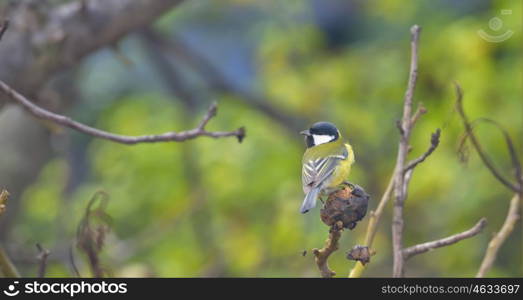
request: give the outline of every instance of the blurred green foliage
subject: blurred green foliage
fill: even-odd
[[[347,10],[341,42],[332,44],[329,30],[321,26],[322,1],[231,1],[187,3],[165,16],[157,26],[164,33],[176,32],[189,37],[207,29],[214,40],[224,39],[233,43],[230,47],[249,45],[248,64],[253,74],[248,85],[268,98],[274,107],[303,119],[303,128],[318,120],[334,121],[355,149],[356,161],[350,180],[362,186],[372,195],[370,209],[375,208],[394,167],[398,138],[395,120],[400,118],[410,59],[409,29],[412,24],[421,24],[419,79],[414,98],[429,109],[413,131],[411,158],[421,154],[429,145],[431,131],[442,128],[441,144],[434,154],[415,170],[405,208],[405,246],[446,236],[469,228],[483,216],[488,219],[488,226],[482,234],[454,245],[415,257],[407,263],[407,276],[472,276],[476,273],[490,237],[502,224],[512,194],[494,179],[471,148],[468,163],[461,163],[456,152],[463,130],[454,108],[453,80],[459,82],[465,91],[465,109],[471,118],[486,117],[499,121],[510,133],[523,161],[521,1],[465,1],[460,4],[448,1],[357,1],[345,4],[340,1],[324,1]],[[301,156],[305,148],[301,137],[253,108],[232,100],[230,95],[212,94],[219,103],[219,114],[209,125],[208,130],[231,130],[240,126],[247,127],[247,137],[241,145],[233,138],[216,140],[204,137],[189,142],[126,146],[73,134],[71,140],[85,150],[88,175],[69,193],[64,192],[73,168],[67,155],[57,155],[42,171],[38,179],[23,195],[23,212],[14,229],[17,242],[22,246],[39,242],[48,248],[66,249],[73,241],[77,225],[89,200],[96,190],[102,189],[110,195],[108,212],[115,222],[102,255],[102,263],[116,276],[230,276],[299,277],[318,276],[310,248],[323,246],[328,229],[318,218],[318,208],[303,216],[298,210],[303,198],[300,179]],[[124,42],[124,52],[134,65],[124,66],[109,52],[103,52],[88,59],[79,71],[77,82],[86,100],[70,114],[108,131],[133,135],[156,133],[194,128],[207,105],[198,106],[197,114],[191,115],[175,97],[162,89],[136,39]],[[521,221],[501,251],[490,276],[523,276]],[[391,212],[387,208],[375,240],[376,254],[364,276],[390,276],[392,263],[390,224]],[[506,175],[512,172],[501,134],[494,128],[484,124],[476,129],[481,141]],[[363,241],[367,222],[365,218],[354,230],[343,233],[340,248],[329,261],[340,277],[346,275],[353,264],[345,259],[344,251]],[[512,38],[500,43],[490,43],[477,36],[478,29],[488,30],[488,20],[496,16],[503,18],[504,29],[516,31]],[[49,276],[70,276],[67,255],[50,257]],[[75,259],[83,275],[90,274],[81,254],[75,250]],[[202,48],[212,58],[224,53],[219,50]],[[246,80],[233,70],[230,74],[233,82]],[[30,274],[37,266],[27,265],[22,271]],[[512,9],[511,15],[500,15],[500,9]]]

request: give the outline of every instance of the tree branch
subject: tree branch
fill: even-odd
[[[339,246],[338,242],[341,236],[341,232],[343,231],[343,225],[338,226],[338,224],[334,224],[329,231],[329,235],[327,239],[323,248],[319,249],[313,249],[313,255],[314,253],[316,263],[320,271],[322,277],[327,278],[331,278],[337,274],[329,268],[328,263],[328,259],[331,254],[337,250]]]
[[[486,273],[490,270],[494,263],[496,259],[498,252],[500,248],[506,240],[513,230],[515,225],[520,218],[519,211],[520,210],[521,194],[515,194],[512,199],[510,203],[510,207],[503,225],[498,233],[496,233],[489,243],[489,244],[479,270],[476,276],[479,278],[484,277]]]
[[[522,193],[521,174],[521,167],[517,161],[517,157],[514,152],[511,141],[509,144],[509,148],[513,161],[514,166],[519,174],[519,179],[516,174],[516,181],[520,184],[515,184],[506,179],[496,167],[488,155],[484,151],[478,139],[474,133],[473,128],[469,120],[464,111],[463,106],[463,92],[459,84],[455,82],[456,100],[456,107],[465,128],[466,135],[471,141],[476,151],[484,164],[490,171],[495,178],[504,185],[513,191],[517,193]],[[510,141],[510,138],[504,137]]]
[[[245,136],[245,129],[242,127],[234,131],[224,132],[211,132],[204,129],[207,124],[216,114],[217,108],[216,102],[211,105],[203,119],[200,123],[197,128],[179,132],[171,132],[155,135],[131,136],[116,134],[97,129],[73,120],[71,118],[48,111],[38,106],[0,80],[0,90],[10,99],[23,107],[34,116],[40,119],[48,120],[62,126],[67,127],[98,138],[104,139],[123,144],[133,145],[140,143],[145,143],[168,142],[172,141],[179,142],[189,140],[201,136],[206,136],[216,138],[235,136],[240,143]]]
[[[393,249],[394,259],[393,276],[398,277],[403,276],[403,269],[404,261],[402,253],[403,249],[402,243],[403,229],[403,204],[407,196],[408,185],[412,176],[412,171],[418,164],[423,162],[439,145],[440,132],[439,128],[431,137],[431,144],[428,150],[422,155],[406,164],[405,161],[410,149],[409,141],[412,129],[421,116],[427,112],[424,106],[420,104],[414,114],[412,114],[413,95],[417,79],[418,65],[418,47],[419,37],[421,29],[418,25],[414,25],[411,29],[411,57],[409,77],[404,100],[403,114],[402,119],[396,122],[400,135],[396,165],[392,175],[375,212],[371,212],[365,238],[365,246],[371,248],[383,211],[394,190],[395,199],[394,204],[392,229],[393,235]],[[365,267],[361,262],[356,262],[348,277],[360,277]]]
[[[514,183],[504,177],[494,164],[490,158],[483,149],[478,139],[474,133],[472,124],[465,113],[463,106],[463,92],[459,84],[455,82],[456,98],[456,107],[465,128],[465,138],[470,138],[474,148],[480,157],[483,163],[494,177],[502,184],[511,190],[515,192],[515,194],[510,202],[509,210],[500,231],[494,235],[489,244],[476,277],[484,277],[487,272],[491,269],[497,257],[498,252],[501,247],[513,230],[515,225],[520,218],[519,211],[521,203],[521,199],[523,194],[523,184],[522,167],[517,156],[514,145],[506,130],[501,127],[498,123],[489,119],[482,118],[481,121],[485,121],[495,125],[498,129],[502,131],[512,162],[513,167],[515,170],[515,179],[516,183]]]
[[[411,27],[411,56],[409,78],[404,100],[403,115],[399,128],[401,133],[398,151],[397,160],[394,178],[394,191],[395,197],[393,213],[392,231],[393,249],[393,277],[401,277],[404,273],[404,261],[402,253],[403,247],[403,232],[404,228],[403,211],[404,202],[406,198],[406,192],[407,188],[406,184],[404,168],[406,159],[409,149],[409,142],[413,123],[411,114],[412,110],[413,95],[417,80],[418,66],[418,47],[419,37],[421,29],[417,24]]]
[[[409,247],[403,250],[403,255],[404,261],[416,255],[430,251],[434,249],[446,246],[451,245],[460,241],[474,236],[480,233],[487,224],[486,218],[481,218],[475,226],[468,230],[448,237],[429,242],[424,243]]]
[[[333,277],[336,273],[329,269],[327,260],[332,253],[338,249],[338,242],[344,227],[352,230],[356,227],[358,222],[362,220],[366,215],[370,196],[358,185],[346,181],[334,191],[330,193],[328,197],[320,211],[320,217],[323,223],[330,227],[329,236],[322,250],[313,249],[317,264],[323,277]],[[374,252],[366,246],[356,246],[348,253],[347,258],[365,263],[370,260],[370,254]]]
[[[411,120],[411,127],[413,127],[416,122],[417,122],[420,117],[426,113],[427,113],[427,109],[420,103],[416,111],[412,117]]]
[[[518,183],[520,190],[522,190],[523,184],[523,180],[522,167],[520,162],[513,142],[507,130],[502,127],[498,122],[491,119],[486,118],[482,117],[483,118],[479,118],[472,122],[471,126],[472,125],[477,122],[483,122],[491,124],[495,126],[499,130],[500,130],[505,140],[507,146],[508,152],[511,158],[513,168],[515,169],[515,178]]]
[[[38,252],[37,258],[39,262],[38,275],[38,277],[42,278],[45,277],[46,270],[47,264],[47,259],[50,254],[50,250],[44,249],[38,242],[36,245]]]
[[[410,170],[415,168],[419,163],[423,162],[426,158],[432,154],[439,144],[440,140],[440,135],[441,131],[442,130],[438,129],[431,136],[431,144],[428,150],[419,157],[413,160],[408,163],[404,170],[405,173]]]

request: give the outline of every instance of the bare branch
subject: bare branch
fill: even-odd
[[[439,144],[440,140],[440,135],[441,131],[442,130],[438,129],[431,136],[431,144],[427,151],[422,155],[414,160],[410,161],[404,169],[405,173],[410,170],[415,168],[418,164],[423,162],[428,156],[432,154]]]
[[[396,120],[395,124],[399,131],[401,137],[402,136],[406,133],[405,132],[404,129],[403,129],[401,120]]]
[[[520,217],[519,213],[522,194],[515,194],[511,200],[509,210],[503,225],[498,233],[496,233],[489,243],[488,247],[476,277],[484,277],[486,273],[490,270],[496,259],[498,252],[500,248],[506,240],[513,230],[515,225]]]
[[[216,116],[217,112],[217,103],[215,102],[211,104],[211,105],[209,108],[207,113],[201,121],[197,128],[203,130],[207,124],[211,119],[212,118]]]
[[[423,114],[427,113],[427,109],[421,103],[417,105],[419,106],[418,107],[416,111],[411,119],[410,124],[411,122],[411,127],[415,126],[414,125]]]
[[[418,72],[418,46],[421,29],[418,25],[411,26],[411,56],[409,76],[408,84],[404,100],[404,107],[402,121],[402,126],[403,130],[408,137],[410,133],[410,129],[412,128],[411,115],[413,99],[414,90],[416,85]]]
[[[511,157],[513,167],[515,170],[515,178],[518,183],[519,188],[520,192],[523,192],[523,180],[522,167],[520,162],[513,142],[506,129],[502,127],[499,123],[493,120],[486,118],[480,118],[475,121],[481,121],[489,123],[495,125],[502,133],[506,143],[510,157]]]
[[[38,252],[37,258],[39,262],[38,275],[38,277],[42,278],[45,277],[46,270],[47,264],[47,259],[50,254],[50,250],[44,249],[38,242],[36,245]]]
[[[365,246],[371,248],[383,210],[394,192],[395,196],[392,227],[393,235],[393,244],[394,262],[393,275],[398,277],[403,275],[403,269],[404,261],[402,253],[403,248],[402,244],[403,228],[403,204],[407,196],[408,186],[412,176],[412,171],[416,165],[422,162],[435,150],[439,143],[440,131],[439,129],[431,136],[431,145],[427,151],[420,157],[406,164],[406,158],[411,148],[409,142],[412,129],[421,116],[427,112],[424,106],[420,103],[414,114],[412,114],[413,95],[417,80],[418,66],[418,47],[419,37],[421,29],[418,25],[414,25],[411,29],[411,57],[409,77],[404,100],[403,115],[401,120],[396,121],[396,126],[399,130],[400,134],[400,139],[395,169],[385,190],[375,212],[371,212],[365,238]],[[348,277],[360,277],[365,267],[361,262],[356,262]]]
[[[337,223],[330,228],[329,235],[325,243],[324,247],[320,249],[316,249],[316,248],[312,250],[315,257],[316,263],[320,271],[322,277],[327,278],[331,278],[337,274],[329,268],[328,263],[328,259],[331,254],[337,250],[339,246],[338,242],[341,236],[341,232],[343,231],[343,225],[338,226]]]
[[[501,124],[494,120],[485,117],[481,117],[471,122],[473,130],[475,125],[480,122],[487,123],[495,126],[502,134],[506,144],[508,152],[512,161],[512,165],[515,170],[515,179],[521,187],[523,184],[522,167],[518,157],[516,149],[514,144],[509,134],[505,128]],[[464,143],[468,137],[466,133],[462,143]]]
[[[430,251],[434,249],[446,246],[451,245],[460,241],[474,236],[480,233],[487,224],[486,218],[481,218],[475,226],[468,230],[448,237],[429,242],[424,243],[409,247],[403,250],[404,261],[416,255]]]
[[[508,237],[512,232],[516,223],[520,219],[519,210],[520,204],[523,192],[523,184],[522,167],[517,156],[514,145],[508,133],[503,127],[493,120],[482,118],[475,121],[484,121],[495,125],[503,134],[515,171],[515,177],[516,183],[512,183],[510,180],[506,179],[496,167],[490,158],[483,149],[478,139],[475,135],[473,129],[473,125],[469,120],[463,108],[463,92],[459,84],[455,82],[456,98],[456,107],[465,128],[465,135],[464,139],[469,138],[482,161],[496,179],[505,186],[516,193],[511,200],[508,213],[500,230],[490,241],[481,265],[476,277],[484,277],[486,273],[490,270],[496,259],[499,250]]]
[[[406,198],[406,192],[407,188],[404,168],[406,159],[409,149],[409,141],[413,124],[412,119],[412,109],[413,95],[417,80],[418,66],[418,47],[419,37],[421,29],[417,24],[411,27],[411,56],[409,78],[404,100],[403,115],[399,128],[401,132],[394,178],[394,191],[395,197],[393,213],[392,232],[393,238],[393,277],[399,277],[403,276],[404,270],[404,261],[402,252],[403,248],[403,232],[404,228],[403,211],[404,202]]]
[[[456,98],[456,107],[465,127],[466,135],[471,141],[476,151],[485,165],[496,179],[511,190],[517,193],[523,192],[521,184],[521,167],[517,159],[517,156],[510,140],[506,134],[505,137],[509,144],[509,148],[513,162],[517,171],[516,180],[519,184],[515,184],[506,179],[496,167],[488,155],[484,151],[478,139],[474,133],[473,127],[465,113],[463,107],[463,92],[459,84],[455,82]]]
[[[131,136],[115,134],[94,128],[71,119],[71,118],[48,111],[38,106],[13,89],[4,82],[0,80],[0,90],[13,101],[23,107],[34,116],[40,119],[48,120],[62,126],[67,127],[86,134],[99,138],[104,139],[123,144],[134,145],[134,144],[143,143],[169,142],[173,141],[178,142],[189,140],[201,136],[216,138],[235,136],[240,143],[245,136],[245,129],[242,127],[234,131],[224,132],[212,132],[205,130],[205,126],[212,117],[216,116],[216,104],[212,104],[198,127],[194,129],[178,132],[171,132],[155,135]]]
[[[323,223],[330,227],[329,236],[324,246],[321,250],[313,249],[317,264],[323,277],[333,277],[336,273],[329,269],[327,260],[332,253],[338,249],[338,242],[344,227],[352,230],[356,227],[358,222],[363,219],[367,212],[368,204],[370,197],[361,187],[355,184],[345,181],[338,189],[330,193],[328,197],[320,211],[320,217]],[[365,246],[354,247],[347,257],[352,260],[357,260],[363,263],[368,262],[371,258],[365,258],[365,253],[370,255],[372,251]]]

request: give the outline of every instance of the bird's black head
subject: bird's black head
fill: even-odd
[[[337,140],[339,137],[339,132],[335,125],[329,122],[318,122],[313,124],[310,129],[299,132],[305,136],[305,141],[308,148],[321,144],[331,142]]]

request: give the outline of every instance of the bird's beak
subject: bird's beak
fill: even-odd
[[[300,132],[301,135],[310,136],[310,131],[308,130],[304,130]]]

